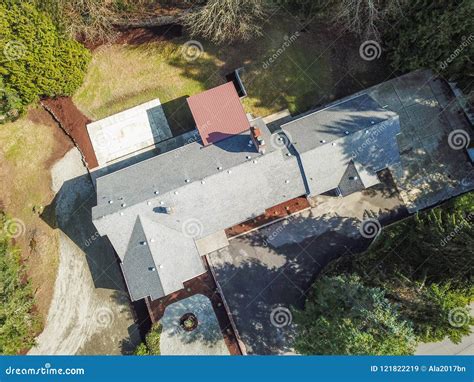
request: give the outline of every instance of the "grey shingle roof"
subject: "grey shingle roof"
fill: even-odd
[[[143,244],[148,242],[139,217],[137,217],[134,225],[129,243],[122,264],[121,264],[124,275],[132,300],[137,300],[149,295],[154,299],[158,298],[164,295],[164,291],[149,247]]]
[[[261,214],[268,208],[304,194],[315,195],[337,187],[351,159],[365,187],[369,187],[378,181],[375,173],[397,159],[398,150],[395,136],[399,130],[398,115],[382,108],[371,98],[364,95],[297,118],[282,127],[284,131],[271,135],[261,119],[253,121],[261,130],[266,144],[266,154],[258,154],[251,143],[248,131],[205,147],[199,142],[192,143],[97,179],[97,206],[93,208],[93,220],[100,234],[108,236],[123,264],[124,272],[133,300],[149,295],[155,299],[181,289],[184,281],[205,272],[194,241]]]
[[[348,165],[345,172],[342,177],[339,183],[338,188],[342,196],[346,196],[358,191],[365,189],[365,187],[352,160]]]
[[[304,175],[308,184],[310,196],[321,194],[337,187],[351,160],[364,170],[361,177],[367,187],[372,186],[376,180],[376,172],[400,161],[396,136],[400,130],[398,114],[383,108],[367,94],[363,94],[357,97],[333,104],[319,111],[313,112],[282,125],[283,132],[289,136],[293,146],[300,156]]]
[[[148,245],[165,295],[182,288],[182,282],[204,272],[194,241],[261,214],[268,208],[287,200],[305,194],[305,188],[295,156],[288,156],[286,148],[270,144],[271,138],[268,130],[261,130],[267,143],[267,152],[263,155],[258,154],[249,143],[249,132],[238,135],[204,148],[197,143],[192,143],[182,148],[153,158],[103,177],[97,179],[98,206],[93,208],[94,223],[101,234],[108,236],[120,258],[124,260],[128,255],[131,240],[137,240],[132,233],[138,215],[148,241],[154,238],[154,243]],[[141,276],[146,270],[145,264],[138,263],[136,271],[127,267],[124,271],[129,273],[127,280]],[[166,207],[173,209],[171,214],[165,212]],[[156,196],[153,190],[160,190]]]

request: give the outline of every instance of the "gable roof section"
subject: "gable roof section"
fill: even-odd
[[[192,278],[205,272],[205,269],[196,247],[195,243],[192,237],[186,234],[184,230],[177,231],[155,221],[147,216],[141,216],[142,225],[144,230],[147,242],[150,249],[163,290],[165,295],[172,293],[183,288],[183,282]]]
[[[149,296],[153,299],[160,298],[183,288],[183,282],[206,272],[193,240],[182,232],[176,231],[151,220],[149,218],[137,215],[128,246],[121,265],[132,299],[137,300]]]
[[[227,138],[241,133],[251,127],[236,90],[232,82],[224,84],[192,96],[187,99],[188,104],[203,142],[205,146],[212,144]]]
[[[352,160],[348,165],[344,174],[339,183],[338,188],[342,196],[346,196],[358,191],[365,189],[365,187],[355,166]]]
[[[378,183],[376,172],[399,160],[396,136],[400,129],[397,114],[381,108],[369,97],[365,95],[359,99],[353,99],[333,105],[334,109],[317,116],[317,112],[308,114],[302,124],[295,119],[296,124],[283,125],[283,131],[272,135],[264,123],[258,125],[266,142],[278,142],[278,136],[285,134],[290,137],[291,145],[269,144],[264,155],[256,152],[248,130],[205,147],[195,142],[97,179],[97,205],[93,209],[93,221],[101,235],[108,235],[121,259],[129,288],[134,289],[133,298],[148,293],[154,299],[181,289],[183,282],[204,272],[203,266],[195,241],[261,214],[268,208],[304,194],[316,195],[338,187],[351,161],[365,188]],[[151,262],[155,266],[154,279],[145,270]],[[185,227],[189,222],[197,228],[191,237]],[[147,241],[146,248],[135,247],[139,240]],[[358,123],[350,124],[349,114],[353,112]],[[160,286],[146,286],[158,280]]]
[[[154,299],[161,297],[165,294],[149,247],[142,243],[147,243],[147,239],[141,223],[140,217],[137,216],[133,229],[126,253],[121,264],[123,272],[132,300],[137,300],[149,296]]]
[[[346,137],[364,129],[370,129],[374,126],[388,119],[396,116],[396,113],[383,108],[371,97],[367,93],[362,95],[346,100],[335,103],[322,109],[307,113],[288,122],[282,125],[283,131],[288,135],[298,152],[301,153],[315,149],[324,145]]]
[[[288,137],[299,156],[302,164],[302,170],[309,188],[310,197],[337,188],[351,160],[366,188],[378,183],[376,172],[400,161],[396,136],[400,131],[399,119],[397,114],[383,108],[367,94],[362,95],[342,102],[336,103],[319,111],[313,112],[282,125],[282,129]]]
[[[121,244],[130,233],[138,217],[163,290],[161,297],[183,288],[183,282],[204,272],[195,241],[263,213],[266,209],[289,199],[303,195],[306,191],[296,157],[288,154],[287,148],[270,145],[264,155],[257,153],[253,144],[249,144],[250,136],[248,131],[204,148],[196,142],[97,179],[98,205],[93,208],[93,221],[101,235],[107,235],[122,260],[132,263],[129,252],[130,245]],[[146,264],[136,263],[136,270],[128,266],[124,267],[128,284],[133,285],[129,280],[142,277]],[[196,224],[198,229],[190,238],[185,228],[187,224]],[[265,126],[259,125],[266,140],[271,142],[270,133]],[[165,207],[172,207],[172,213],[164,212]],[[134,243],[139,240],[133,236]],[[151,288],[152,293],[159,293]]]

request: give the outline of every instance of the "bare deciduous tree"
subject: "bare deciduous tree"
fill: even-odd
[[[66,30],[71,36],[80,37],[92,41],[109,41],[114,39],[117,32],[113,26],[113,22],[117,19],[117,15],[112,0],[59,0],[59,8]]]
[[[380,36],[379,26],[389,15],[400,11],[403,0],[339,0],[335,10],[334,21],[344,26],[350,31],[364,38],[379,40]]]
[[[209,0],[205,5],[183,15],[182,19],[183,25],[187,27],[192,36],[199,35],[209,39],[217,44],[234,42],[240,40],[246,41],[255,36],[261,35],[261,24],[267,14],[266,7],[266,2],[263,0]]]

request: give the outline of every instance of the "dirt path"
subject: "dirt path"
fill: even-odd
[[[54,205],[59,231],[59,266],[52,301],[44,330],[37,338],[37,344],[28,354],[118,354],[129,351],[138,343],[139,339],[126,293],[119,281],[113,279],[115,275],[112,271],[115,259],[101,271],[113,281],[108,288],[98,282],[100,278],[92,271],[103,268],[102,264],[93,268],[92,251],[102,254],[103,246],[86,244],[94,239],[99,244],[100,238],[95,237],[90,219],[89,203],[93,203],[95,195],[90,179],[82,162],[80,153],[74,148],[55,164],[52,170],[52,188],[56,195]],[[92,249],[84,252],[87,247]]]
[[[55,99],[46,99],[41,101],[41,103],[46,110],[50,113],[60,126],[73,141],[80,151],[89,169],[92,169],[98,166],[98,164],[90,138],[87,131],[86,125],[91,122],[75,105],[70,97],[59,97]]]

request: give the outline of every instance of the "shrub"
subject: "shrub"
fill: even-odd
[[[4,90],[1,99],[1,108],[3,112],[10,107],[7,111],[5,120],[12,119],[19,114],[24,106],[43,96],[71,95],[82,83],[91,54],[79,43],[60,34],[56,27],[48,15],[38,11],[32,4],[10,0],[0,3],[0,34],[2,38],[0,42],[0,74],[3,79]]]
[[[405,309],[403,315],[414,323],[414,329],[420,341],[427,342],[434,342],[441,341],[447,336],[454,343],[460,343],[463,336],[471,334],[470,326],[474,324],[474,319],[470,316],[469,305],[470,300],[465,294],[451,290],[449,284],[441,285],[433,284],[428,287],[423,289],[420,294],[418,304],[411,310]]]
[[[34,310],[34,298],[30,285],[26,280],[25,269],[22,263],[20,251],[12,243],[11,238],[6,235],[4,227],[8,224],[8,218],[4,213],[0,212],[0,354],[17,354],[26,350],[33,346],[35,342],[35,334],[39,331],[40,324],[38,316]]]
[[[205,5],[185,14],[182,18],[182,22],[188,29],[192,35],[199,35],[209,39],[217,44],[234,42],[240,40],[245,41],[255,36],[261,35],[261,25],[266,13],[266,4],[264,0],[228,0],[224,1],[216,0],[209,0]]]
[[[336,277],[322,277],[316,281],[306,302],[304,310],[295,312],[295,321],[297,325],[297,334],[295,342],[295,349],[301,354],[386,355],[399,355],[412,354],[416,344],[414,333],[410,325],[401,319],[398,312],[393,305],[389,303],[381,289],[368,287],[362,284],[358,277],[350,276],[338,276]]]
[[[398,26],[394,28],[390,27],[385,28],[384,41],[388,49],[392,67],[397,71],[407,72],[420,68],[431,68],[441,73],[447,78],[469,82],[474,73],[471,59],[473,51],[473,33],[472,2],[459,0],[447,2],[440,0],[417,0],[408,2],[402,8],[403,17],[398,16],[391,22]],[[466,46],[462,47],[465,41]]]
[[[420,213],[413,217],[384,229],[370,249],[358,255],[339,258],[328,266],[325,271],[326,276],[335,276],[343,274],[357,274],[366,285],[383,289],[388,299],[398,304],[402,318],[412,323],[415,333],[420,341],[427,342],[440,341],[447,337],[457,344],[464,335],[470,334],[470,327],[473,323],[468,308],[473,296],[473,288],[472,277],[473,273],[474,239],[472,233],[474,198],[474,193],[468,193],[452,200],[442,206]],[[457,316],[461,323],[452,320]]]
[[[160,340],[162,329],[161,323],[155,323],[152,327],[149,333],[146,335],[145,342],[137,346],[134,353],[136,355],[160,355]]]

